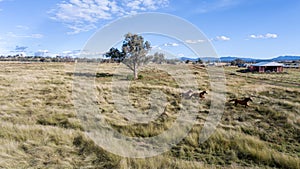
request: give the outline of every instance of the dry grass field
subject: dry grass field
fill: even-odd
[[[211,92],[209,77],[205,68],[189,65],[190,69],[196,77],[199,90],[206,90],[208,94],[205,99],[201,101],[201,108],[197,115],[197,121],[186,137],[179,143],[166,152],[158,156],[147,158],[127,158],[112,154],[100,147],[91,139],[85,135],[85,129],[77,115],[72,97],[75,63],[36,63],[0,62],[0,168],[136,168],[140,169],[149,168],[176,168],[180,169],[203,168],[300,168],[300,69],[285,69],[283,74],[266,74],[242,73],[236,72],[237,68],[229,67],[224,68],[226,80],[226,98],[225,109],[221,120],[212,136],[200,145],[198,141],[200,132],[207,116],[212,101],[210,96]],[[114,70],[117,64],[99,64],[97,73],[93,75],[81,75],[87,79],[95,79],[97,105],[108,124],[121,134],[132,137],[151,137],[157,135],[170,128],[176,119],[181,105],[180,90],[173,77],[161,70],[144,68],[139,74],[141,79],[131,82],[129,90],[132,107],[143,111],[149,109],[149,103],[148,96],[153,89],[161,90],[166,96],[168,103],[164,111],[165,115],[160,116],[148,124],[133,124],[115,110],[111,95]],[[249,103],[249,107],[235,106],[228,102],[231,98],[251,97],[253,101]],[[123,81],[129,81],[129,77]],[[179,71],[178,76],[182,75]]]

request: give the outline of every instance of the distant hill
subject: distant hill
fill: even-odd
[[[220,58],[212,57],[201,57],[200,59],[205,62],[210,61],[211,62],[215,62],[220,61]],[[186,60],[193,61],[198,61],[199,58],[195,58],[181,57],[180,60],[183,61],[188,61]]]
[[[229,56],[227,57],[222,57],[220,58],[221,62],[230,62],[235,60],[236,59],[241,59],[245,61],[246,62],[254,62],[258,59],[249,58],[245,58],[233,57]]]
[[[226,57],[222,57],[218,58],[214,57],[201,57],[200,59],[205,62],[209,61],[212,62],[220,62],[218,61],[225,62],[230,62],[236,59],[241,59],[247,62],[254,62],[255,60],[256,59],[249,58],[245,58],[233,57],[230,56]],[[192,61],[196,61],[199,59],[197,58],[191,58],[185,57],[181,57],[180,60],[183,61],[189,60]]]
[[[188,61],[186,60],[193,61],[197,61],[199,59],[197,58],[190,58],[186,57],[182,57],[181,56],[180,61]]]
[[[272,61],[293,61],[300,60],[300,56],[278,56],[280,57],[273,58]]]
[[[226,56],[228,57],[222,57],[218,58],[212,57],[201,57],[200,59],[205,62],[209,61],[212,62],[220,61],[223,62],[230,62],[235,60],[236,59],[240,59],[246,62],[253,62],[270,61],[278,61],[276,62],[285,61],[296,61],[300,60],[300,56],[279,56],[275,58],[269,59],[261,59],[245,58],[230,56]],[[197,61],[198,59],[199,58],[195,58],[181,57],[180,60],[183,61],[189,60],[192,61]]]

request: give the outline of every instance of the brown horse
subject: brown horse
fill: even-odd
[[[205,92],[207,91],[203,91],[199,93],[199,97],[203,99],[205,98],[204,95],[209,93]]]
[[[189,97],[194,97],[192,96],[196,97],[198,96],[201,98],[199,99],[204,99],[205,98],[204,95],[209,93],[205,92],[207,91],[203,91],[199,93],[194,93]]]
[[[230,102],[234,101],[234,105],[237,106],[237,104],[240,104],[245,106],[246,107],[249,105],[247,104],[249,100],[250,101],[252,102],[252,100],[249,96],[248,98],[244,98],[243,100],[235,99],[230,100],[229,102]]]

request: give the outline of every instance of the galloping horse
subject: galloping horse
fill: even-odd
[[[234,99],[228,101],[230,102],[234,101],[234,105],[237,106],[237,104],[245,105],[246,108],[248,106],[247,102],[250,101],[252,102],[252,99],[249,97],[247,98],[242,99],[244,100]]]
[[[204,99],[205,98],[204,95],[209,93],[205,92],[207,91],[203,91],[199,93],[195,92],[197,93],[193,93],[193,92],[194,91],[190,90],[184,93],[182,93],[182,96],[185,98],[190,99],[190,98],[199,96],[201,98],[199,99]]]
[[[203,91],[199,93],[199,97],[203,99],[205,98],[204,95],[205,94],[209,94],[205,91]]]
[[[209,94],[205,91],[203,91],[199,93],[194,93],[190,96],[192,97],[195,96],[193,97],[197,97],[197,95],[202,99],[206,98],[204,96],[205,94]]]

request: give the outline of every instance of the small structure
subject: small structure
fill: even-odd
[[[299,63],[285,63],[283,67],[286,68],[295,68],[299,69]]]
[[[260,62],[255,64],[254,64],[249,67],[250,71],[255,72],[281,72],[283,71],[283,67],[284,65],[280,63],[274,62]]]

